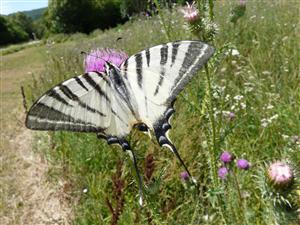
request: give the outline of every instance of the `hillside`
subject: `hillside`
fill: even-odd
[[[44,8],[35,9],[27,11],[23,11],[21,12],[32,18],[32,20],[36,20],[40,18],[47,8],[48,7],[44,7]],[[10,14],[8,15],[13,15],[14,13]]]

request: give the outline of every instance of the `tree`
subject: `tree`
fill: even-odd
[[[145,12],[147,10],[147,6],[148,2],[152,2],[148,0],[123,0],[121,6],[121,10],[123,17],[128,17],[134,14],[137,14],[141,12]]]
[[[33,22],[31,18],[25,14],[21,12],[18,12],[10,16],[9,17],[9,18],[13,24],[14,23],[17,27],[18,26],[26,32],[31,39],[33,39]]]
[[[54,33],[68,33],[81,32],[88,33],[97,28],[101,28],[103,29],[111,27],[123,21],[122,20],[120,12],[120,0],[55,0],[51,0],[49,6],[48,11],[49,15],[50,27],[50,31]]]
[[[29,35],[17,24],[12,21],[7,17],[3,16],[0,16],[0,37],[1,35],[0,41],[0,45],[4,45],[21,42],[29,40]]]

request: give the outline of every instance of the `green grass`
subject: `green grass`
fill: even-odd
[[[154,154],[155,171],[147,184],[146,205],[141,209],[138,204],[138,188],[134,178],[130,159],[118,147],[108,146],[103,140],[99,140],[92,134],[61,132],[49,132],[51,143],[49,149],[43,152],[53,165],[63,165],[59,167],[55,166],[49,173],[49,178],[54,180],[62,176],[69,182],[71,187],[67,192],[74,198],[75,218],[72,224],[110,224],[112,215],[107,204],[107,200],[116,205],[113,177],[117,176],[117,165],[121,165],[121,175],[118,179],[125,183],[122,193],[124,203],[118,224],[225,224],[288,224],[297,224],[295,209],[300,206],[297,197],[283,194],[292,204],[292,208],[284,205],[273,205],[274,197],[266,197],[274,190],[267,185],[265,174],[266,166],[277,160],[289,162],[298,171],[300,158],[300,145],[291,143],[290,136],[300,135],[300,128],[299,25],[298,1],[248,1],[246,15],[234,27],[228,20],[230,5],[220,2],[216,3],[216,21],[220,29],[215,42],[215,46],[217,50],[229,42],[237,48],[241,55],[227,57],[214,67],[213,80],[213,103],[215,116],[217,149],[219,155],[224,149],[232,152],[239,158],[247,158],[251,163],[251,168],[247,171],[241,171],[232,166],[241,189],[242,199],[238,198],[236,184],[231,174],[227,181],[219,181],[217,186],[212,185],[209,165],[221,166],[220,162],[209,162],[210,125],[207,113],[201,115],[201,107],[205,93],[205,74],[201,71],[180,95],[175,105],[176,112],[173,121],[171,136],[181,155],[198,182],[198,187],[180,180],[181,167],[173,155],[166,149],[161,149],[157,143],[136,131],[130,135],[130,141],[137,154],[139,167],[144,175],[147,154]],[[89,37],[58,44],[49,44],[47,48],[48,58],[46,71],[26,88],[29,101],[33,101],[50,87],[67,78],[83,72],[81,51],[103,47],[121,49],[130,55],[145,48],[169,41],[158,18],[135,20],[117,28],[94,34]],[[170,40],[195,39],[185,27],[180,14],[175,12],[165,14],[165,19],[170,27]],[[235,111],[236,117],[231,121],[222,115],[224,111]],[[262,127],[262,120],[277,115],[267,127]],[[240,95],[244,97],[238,102],[234,97]],[[34,147],[39,152],[39,143]],[[119,37],[123,38],[119,41],[115,41]]]

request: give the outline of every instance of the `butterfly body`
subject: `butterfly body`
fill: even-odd
[[[88,72],[63,82],[48,91],[33,104],[26,118],[26,126],[31,129],[38,130],[61,130],[97,133],[98,137],[106,139],[109,144],[119,144],[130,156],[134,163],[139,179],[140,195],[142,190],[141,178],[138,171],[134,154],[126,138],[132,128],[136,127],[143,132],[153,131],[159,144],[168,148],[173,152],[190,175],[185,165],[181,159],[175,147],[170,140],[168,133],[171,127],[170,119],[174,112],[174,103],[178,95],[200,68],[207,62],[214,52],[214,48],[206,43],[195,41],[178,41],[156,46],[142,51],[128,58],[119,67],[110,62],[105,62],[105,72]]]

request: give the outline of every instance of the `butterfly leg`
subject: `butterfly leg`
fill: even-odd
[[[139,203],[142,207],[143,205],[143,185],[141,176],[138,168],[137,163],[136,157],[133,150],[131,148],[129,144],[126,140],[121,140],[120,142],[120,146],[121,144],[123,150],[127,153],[128,153],[133,163],[135,170],[138,181],[139,191]]]

